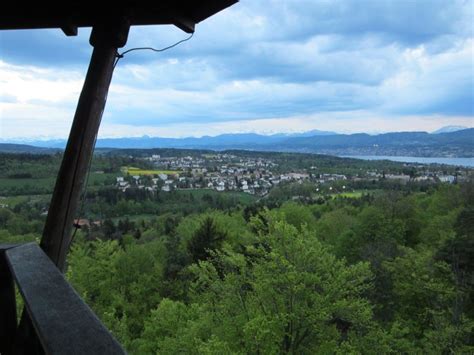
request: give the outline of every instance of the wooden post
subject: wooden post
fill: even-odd
[[[0,245],[0,326],[0,354],[8,355],[13,354],[13,343],[12,339],[15,339],[17,327],[17,318],[15,292],[13,278],[8,266],[5,255],[6,250],[16,245]]]
[[[93,152],[95,140],[100,124],[113,72],[117,49],[124,46],[127,40],[130,25],[128,21],[121,17],[115,17],[93,27],[90,42],[94,48],[86,77],[76,110],[68,141],[56,182],[40,246],[59,269],[64,272],[66,258],[70,244],[72,227],[80,196]],[[30,317],[24,307],[15,340],[15,353],[21,355],[43,353],[39,341],[34,331]]]
[[[116,58],[117,48],[124,46],[128,37],[129,25],[127,21],[121,18],[117,21],[94,26],[91,34],[90,43],[94,48],[83,88],[80,96],[66,148],[58,175],[40,245],[45,252],[61,271],[64,271],[65,262],[71,240],[71,233],[78,204],[93,153],[95,140],[105,105]]]

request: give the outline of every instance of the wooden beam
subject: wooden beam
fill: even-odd
[[[78,27],[70,24],[69,24],[61,26],[61,29],[67,37],[68,36],[77,36],[78,32]]]
[[[118,47],[125,45],[130,25],[123,18],[117,21],[105,23],[94,27],[91,34],[90,42],[94,47],[89,67],[77,107],[69,137],[57,179],[40,245],[45,252],[60,270],[64,271],[65,262],[71,240],[71,233],[78,204],[93,153],[95,141],[103,113],[112,76]]]
[[[176,15],[174,18],[174,22],[175,26],[176,26],[182,30],[187,33],[194,33],[195,29],[195,22],[190,19],[185,17],[185,16]]]

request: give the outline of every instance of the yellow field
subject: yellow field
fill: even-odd
[[[173,170],[146,170],[134,167],[122,167],[121,169],[124,173],[132,175],[152,175],[165,174],[170,175],[179,173],[179,171]]]

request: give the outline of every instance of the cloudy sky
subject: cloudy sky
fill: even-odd
[[[101,137],[139,136],[143,135],[173,137],[211,135],[235,132],[297,132],[315,129],[343,132],[431,131],[446,125],[474,126],[474,1],[470,0],[352,0],[241,0],[238,4],[197,25],[194,38],[164,53],[133,52],[123,58],[116,68],[100,133]],[[90,29],[80,29],[78,37],[66,37],[60,30],[4,31],[0,33],[0,139],[29,138],[67,138],[92,49],[88,43]],[[132,27],[126,48],[146,46],[163,47],[185,38],[187,34],[172,26]]]

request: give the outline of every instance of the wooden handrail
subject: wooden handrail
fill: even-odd
[[[43,349],[46,354],[125,354],[124,350],[108,330],[67,281],[62,274],[36,243],[30,243],[19,246],[4,249],[4,258],[24,300],[25,305]]]

